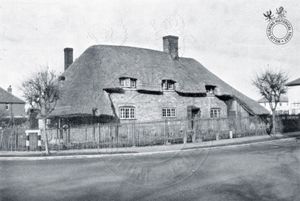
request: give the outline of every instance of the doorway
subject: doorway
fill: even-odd
[[[189,121],[190,121],[189,125],[189,129],[193,130],[195,127],[195,122],[196,122],[195,120],[199,119],[201,116],[201,111],[199,107],[193,106],[188,106],[187,109],[187,114],[188,112],[187,116]]]

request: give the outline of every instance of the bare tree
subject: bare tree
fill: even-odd
[[[281,94],[282,95],[287,93],[287,89],[285,85],[288,80],[288,78],[287,74],[281,71],[270,70],[266,70],[262,73],[255,76],[257,77],[253,80],[253,85],[257,87],[261,95],[268,101],[270,108],[272,112],[272,122],[271,127],[273,130],[274,135],[275,133],[275,124],[276,122],[275,117],[275,113],[277,106],[280,101]]]
[[[50,154],[48,146],[48,136],[46,130],[46,121],[51,113],[55,108],[58,99],[60,95],[58,83],[57,76],[54,71],[50,71],[48,67],[47,69],[39,71],[30,78],[22,83],[22,88],[25,98],[31,106],[32,108],[37,110],[39,115],[43,122],[42,132],[45,137],[45,151],[48,156]]]

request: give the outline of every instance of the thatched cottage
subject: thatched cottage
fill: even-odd
[[[60,77],[62,96],[52,114],[53,117],[71,119],[78,121],[81,117],[97,116],[97,121],[104,122],[110,120],[135,122],[154,121],[168,119],[178,119],[201,118],[205,119],[224,118],[236,118],[270,114],[267,110],[256,102],[233,88],[212,73],[197,61],[191,58],[179,57],[178,52],[178,36],[164,36],[163,41],[163,51],[133,47],[101,45],[91,46],[78,58],[73,63],[73,49],[65,48],[65,71]]]

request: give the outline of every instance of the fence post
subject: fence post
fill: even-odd
[[[88,147],[87,146],[87,126],[86,124],[85,131],[85,143],[84,148]]]
[[[183,143],[186,144],[187,142],[187,130],[184,131]]]
[[[26,140],[25,147],[26,145],[26,150],[29,151],[29,132],[26,132]]]
[[[219,140],[220,124],[220,119],[217,119],[216,122],[217,125],[215,126],[217,127],[216,132],[216,140]]]
[[[167,143],[166,136],[166,128],[167,120],[165,120],[164,123],[164,141],[163,139],[165,145]]]
[[[1,127],[0,128],[0,150],[2,150],[3,138],[3,131]]]
[[[115,128],[115,135],[116,141],[115,145],[117,145],[114,147],[118,147],[119,145],[119,126],[120,126],[118,122],[117,121]]]
[[[194,122],[196,122],[195,118],[192,119],[193,123],[192,134],[192,142],[193,144],[196,140],[196,123]]]
[[[38,150],[41,151],[42,150],[41,147],[41,133],[39,129],[38,134]]]
[[[100,128],[101,130],[100,123],[98,123],[98,130],[99,128],[98,135],[98,143],[97,147],[99,150],[100,147],[101,136],[101,132]]]
[[[134,123],[132,123],[132,129],[133,143],[134,148],[136,146],[136,142],[135,135]]]

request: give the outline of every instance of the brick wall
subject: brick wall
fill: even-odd
[[[175,91],[166,91],[161,95],[140,93],[134,90],[125,90],[125,94],[119,94],[115,93],[111,95],[112,100],[117,112],[119,117],[119,106],[135,106],[135,116],[137,121],[147,121],[160,120],[164,119],[162,116],[162,108],[167,107],[172,107],[176,108],[176,119],[183,119],[187,118],[187,107],[191,105],[200,108],[201,112],[201,118],[210,118],[210,108],[221,108],[220,117],[225,119],[227,116],[227,106],[224,101],[221,100],[214,96],[202,97],[190,97],[182,96],[178,95]]]

